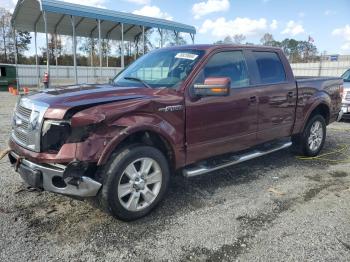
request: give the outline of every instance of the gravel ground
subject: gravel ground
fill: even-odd
[[[143,219],[130,223],[121,222],[94,208],[88,203],[45,192],[28,191],[18,175],[12,169],[6,159],[0,160],[0,261],[26,261],[30,260],[45,261],[161,261],[165,260],[180,261],[350,261],[350,150],[346,147],[342,154],[328,155],[335,161],[313,160],[299,160],[288,150],[282,151],[204,176],[188,179],[179,176],[173,177],[168,196],[153,213]],[[333,123],[329,126],[325,148],[322,153],[330,152],[350,144],[350,123]],[[0,148],[5,149],[10,127],[10,120],[15,98],[6,93],[0,93],[0,113],[1,117]]]

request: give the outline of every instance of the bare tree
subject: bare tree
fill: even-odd
[[[229,44],[233,43],[232,37],[230,36],[226,36],[223,41],[224,44]]]
[[[237,34],[233,36],[233,40],[234,44],[242,44],[243,42],[246,38],[243,34]]]
[[[269,46],[273,46],[273,44],[275,41],[272,34],[267,33],[266,32],[260,40],[260,42],[262,45]]]

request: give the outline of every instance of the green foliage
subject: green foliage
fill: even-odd
[[[23,54],[28,48],[28,47],[31,42],[31,37],[29,32],[20,32],[22,31],[17,32],[16,39],[14,39],[13,30],[11,26],[11,20],[12,14],[4,8],[0,8],[0,63],[15,63],[15,55],[17,50],[18,56],[18,62],[20,63],[22,58],[24,57]]]
[[[317,48],[313,43],[306,41],[300,41],[293,39],[287,38],[280,42],[275,40],[271,34],[267,33],[260,39],[261,45],[278,47],[282,49],[288,58],[291,63],[304,62],[314,61],[319,60],[318,52]]]

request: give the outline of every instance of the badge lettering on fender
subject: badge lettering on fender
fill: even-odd
[[[167,106],[163,108],[159,108],[158,111],[163,112],[169,112],[180,111],[184,108],[183,107],[182,105],[174,105],[172,106]]]

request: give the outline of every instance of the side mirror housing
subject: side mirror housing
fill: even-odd
[[[194,94],[197,96],[203,97],[208,96],[225,96],[229,95],[230,91],[230,86],[231,82],[230,78],[226,77],[211,77],[205,79],[204,84],[195,84],[194,87]]]

